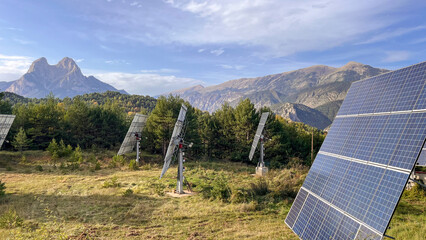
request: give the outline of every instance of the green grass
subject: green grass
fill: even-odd
[[[149,159],[136,171],[128,169],[128,164],[109,169],[112,153],[105,153],[97,159],[101,164],[101,169],[95,171],[89,163],[84,163],[76,170],[59,168],[59,162],[53,166],[47,153],[38,152],[26,152],[26,160],[22,163],[20,154],[5,152],[0,152],[0,180],[6,184],[6,196],[0,200],[0,219],[6,219],[4,224],[0,226],[0,239],[298,239],[284,223],[295,194],[306,176],[307,169],[302,168],[273,171],[263,181],[251,175],[254,171],[254,166],[224,161],[202,161],[188,160],[185,175],[195,191],[199,193],[194,196],[181,198],[173,198],[164,193],[174,190],[176,183],[176,167],[172,166],[164,178],[160,180],[161,160],[158,156],[145,154]],[[392,221],[388,234],[399,239],[424,239],[422,233],[426,232],[425,221],[425,197],[419,197],[415,194],[405,194]],[[229,191],[222,199],[216,198],[207,191]],[[36,169],[37,165],[42,166],[43,172]],[[7,166],[10,171],[4,171]]]

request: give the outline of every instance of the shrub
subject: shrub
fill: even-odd
[[[10,229],[18,227],[21,227],[23,224],[23,219],[17,215],[16,211],[12,209],[9,210],[2,215],[0,217],[0,228],[6,229]]]
[[[120,183],[118,181],[117,177],[115,176],[113,177],[109,180],[108,180],[103,183],[103,188],[109,188],[120,187]]]
[[[35,166],[35,168],[36,170],[41,172],[42,170],[43,172],[43,167],[40,165],[39,165]]]
[[[1,182],[1,179],[0,182],[0,198],[4,196],[5,196],[6,192],[5,194],[5,190],[6,188],[5,183]]]
[[[100,170],[101,168],[101,166],[99,162],[96,162],[96,164],[94,170]]]
[[[124,192],[123,192],[122,196],[124,197],[128,197],[133,195],[133,190],[132,189],[128,189]]]
[[[159,182],[153,182],[150,184],[150,188],[154,191],[154,193],[160,196],[164,196],[164,191],[166,187],[163,183]]]
[[[255,182],[250,184],[250,190],[252,191],[253,195],[259,196],[263,196],[269,193],[270,192],[269,188],[268,183],[264,178],[260,178]]]
[[[138,162],[137,164],[136,160],[131,160],[129,164],[129,169],[132,170],[137,170],[139,169]]]
[[[228,180],[226,179],[224,175],[218,175],[212,182],[210,185],[202,185],[201,188],[201,193],[204,198],[209,199],[217,199],[226,202],[228,201],[230,197],[232,192],[231,189],[228,184]]]
[[[83,158],[81,149],[79,145],[77,145],[77,147],[75,149],[73,155],[72,153],[71,161],[74,162],[82,163],[83,162]]]
[[[124,157],[121,155],[116,155],[114,156],[113,156],[112,160],[109,165],[110,168],[114,168],[118,166],[124,165],[125,161]]]

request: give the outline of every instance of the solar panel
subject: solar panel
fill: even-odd
[[[15,118],[15,115],[10,115],[0,114],[0,148],[1,148],[6,138],[12,124]]]
[[[309,172],[284,222],[302,239],[382,239],[413,168],[423,147],[426,135],[426,61],[412,66],[353,83]]]
[[[164,163],[162,171],[160,178],[161,179],[165,173],[166,173],[170,166],[173,157],[177,149],[176,144],[176,142],[183,132],[182,129],[183,129],[187,108],[184,104],[182,104],[177,121],[176,121],[175,125],[167,151],[165,156]]]
[[[260,121],[254,138],[249,156],[249,159],[252,160],[253,156],[258,144],[259,140],[261,136],[266,122],[269,115],[269,112],[266,112],[262,113]]]
[[[426,166],[426,148],[423,148],[421,153],[417,162],[417,166]]]
[[[138,134],[138,136],[141,136],[142,131],[145,126],[147,118],[147,115],[140,114],[136,114],[133,119],[131,124],[126,135],[118,152],[118,155],[121,155],[132,152],[136,144],[136,139],[135,134]]]

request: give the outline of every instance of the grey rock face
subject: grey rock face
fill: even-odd
[[[27,97],[36,98],[43,98],[51,92],[57,97],[61,98],[95,92],[118,91],[114,87],[97,79],[92,76],[87,77],[83,75],[80,69],[73,59],[66,57],[55,65],[49,65],[45,57],[35,60],[30,67],[27,73],[17,80],[6,84],[5,82],[0,82],[0,86],[4,86],[4,91],[11,92]]]

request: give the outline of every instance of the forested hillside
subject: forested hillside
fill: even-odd
[[[93,93],[80,95],[73,98],[56,99],[56,101],[61,102],[67,103],[71,102],[75,99],[79,99],[85,102],[95,105],[103,105],[110,101],[115,101],[120,107],[124,108],[126,112],[130,113],[141,112],[151,112],[154,108],[156,103],[156,99],[152,97],[148,96],[136,95],[130,95],[112,91],[108,91],[103,93]],[[46,101],[48,97],[39,99],[37,98],[26,98],[16,94],[8,92],[4,92],[4,96],[3,99],[13,105],[20,103],[23,104],[29,103],[33,103],[37,104]]]
[[[142,148],[153,153],[164,154],[182,103],[188,105],[188,111],[186,121],[186,141],[195,143],[190,154],[197,157],[206,156],[215,159],[226,159],[234,161],[247,161],[249,150],[262,112],[271,110],[267,108],[263,108],[259,111],[255,109],[254,104],[248,99],[242,101],[234,108],[227,104],[212,114],[193,108],[189,103],[178,97],[161,97],[156,101],[156,105],[151,112],[153,102],[150,97],[130,96],[111,92],[100,94],[89,94],[69,99],[60,100],[51,96],[43,100],[27,99],[22,99],[10,94],[6,99],[19,99],[13,105],[3,100],[1,104],[1,113],[14,113],[16,117],[9,134],[6,142],[3,147],[11,150],[17,134],[21,129],[28,139],[25,149],[45,150],[53,139],[66,145],[79,146],[83,149],[98,148],[117,150],[121,143],[133,116],[134,111],[148,113],[149,117],[143,135]],[[279,116],[273,114],[268,120],[265,133],[268,140],[265,144],[267,158],[273,168],[286,165],[292,160],[297,159],[297,164],[310,164],[311,135],[314,131],[314,150],[318,151],[324,138],[323,132],[303,124],[288,121]],[[147,108],[141,107],[143,102]]]

